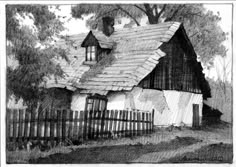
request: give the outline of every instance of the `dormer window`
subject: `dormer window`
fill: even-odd
[[[86,49],[86,61],[97,61],[96,46],[87,46]]]

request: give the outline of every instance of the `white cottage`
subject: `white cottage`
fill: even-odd
[[[67,50],[70,62],[59,60],[55,61],[61,66],[66,76],[56,81],[52,79],[45,84],[47,88],[68,93],[58,93],[51,95],[45,100],[48,105],[54,102],[53,107],[61,107],[70,108],[73,110],[103,110],[108,109],[129,110],[152,111],[154,108],[154,124],[158,126],[179,126],[183,125],[190,126],[197,126],[201,124],[203,100],[211,96],[209,85],[205,79],[203,74],[201,65],[197,60],[196,54],[188,38],[184,29],[183,24],[176,22],[168,22],[157,24],[125,29],[114,31],[113,24],[114,20],[108,17],[103,19],[104,23],[103,32],[97,31],[91,31],[87,34],[81,34],[65,37],[57,43],[57,46]]]

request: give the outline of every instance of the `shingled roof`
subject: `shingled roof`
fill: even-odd
[[[68,37],[58,41],[57,46],[66,49],[68,52],[69,63],[62,60],[55,60],[55,62],[59,63],[65,73],[65,77],[60,79],[56,83],[53,79],[47,82],[46,87],[65,87],[72,90],[79,88],[82,93],[94,93],[105,94],[109,91],[131,90],[135,86],[156,67],[159,59],[166,54],[160,50],[160,46],[171,39],[179,28],[181,24],[177,22],[167,22],[158,24],[124,29],[115,31],[109,38],[98,31],[90,31],[98,40],[99,44],[103,48],[113,48],[111,54],[116,58],[112,63],[112,64],[106,67],[97,75],[87,79],[85,82],[81,82],[81,78],[84,73],[90,69],[90,66],[82,64],[85,60],[85,49],[81,45],[88,34],[81,34]]]

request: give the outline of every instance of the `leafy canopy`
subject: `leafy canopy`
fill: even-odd
[[[86,22],[88,26],[93,29],[101,29],[102,23],[102,17],[107,16],[114,16],[119,23],[122,17],[130,18],[130,23],[124,26],[129,27],[135,25],[140,26],[140,22],[141,18],[146,17],[148,18],[148,24],[156,24],[161,22],[172,21],[176,21],[183,22],[184,26],[196,52],[200,57],[201,61],[206,65],[211,66],[213,62],[213,58],[217,55],[226,56],[226,49],[222,43],[226,38],[227,34],[223,32],[218,23],[221,19],[219,15],[215,15],[210,11],[206,11],[202,4],[80,4],[72,7],[72,16],[76,18],[82,18],[87,15],[92,14],[94,15]]]
[[[44,78],[51,75],[62,76],[62,71],[59,66],[52,63],[51,59],[59,56],[65,58],[66,58],[66,54],[64,50],[50,46],[49,44],[53,39],[53,37],[57,35],[64,29],[63,24],[57,17],[54,13],[50,11],[49,6],[41,5],[6,5],[6,25],[7,49],[7,56],[10,57],[17,61],[17,65],[12,68],[11,64],[8,64],[7,71],[7,90],[8,95],[14,95],[18,98],[22,98],[28,105],[35,104],[40,98],[44,92],[42,85]],[[22,25],[18,18],[20,16],[24,18],[29,17],[34,20],[34,26],[37,28],[34,30],[28,26]]]

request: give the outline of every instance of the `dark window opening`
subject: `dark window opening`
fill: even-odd
[[[97,57],[96,54],[97,56],[96,52],[97,48],[96,50],[96,46],[89,46],[87,47],[86,48],[86,61],[97,61]]]
[[[96,96],[91,96],[87,97],[86,101],[86,105],[85,110],[89,111],[93,110],[94,111],[102,111],[106,110],[107,106],[107,98],[104,96],[100,96],[94,95]]]

